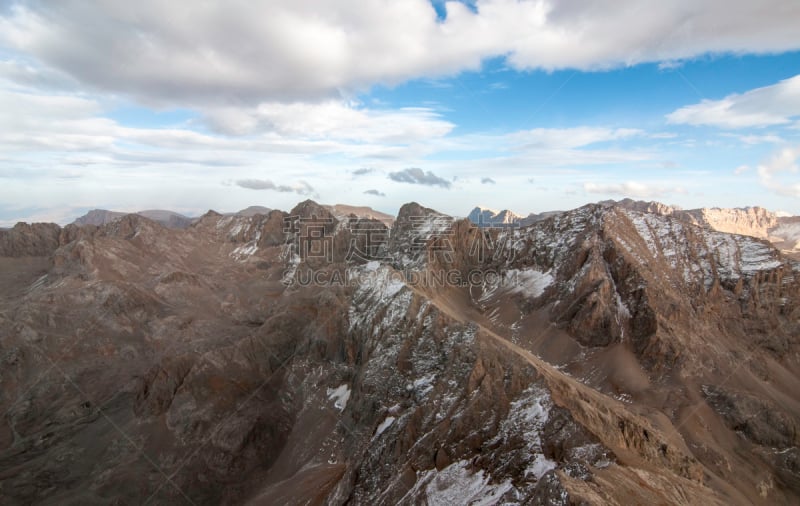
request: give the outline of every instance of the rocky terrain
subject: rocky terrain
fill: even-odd
[[[617,205],[631,210],[668,216],[699,226],[713,229],[717,231],[750,236],[768,240],[781,250],[796,257],[800,257],[800,217],[794,216],[783,216],[760,207],[732,208],[705,208],[690,210],[685,210],[655,202],[636,201],[629,199],[625,199],[619,202],[605,201],[605,205]]]
[[[103,225],[20,224],[0,234],[0,504],[388,504],[796,504],[800,499],[800,363],[800,265],[762,238],[727,233],[673,214],[615,204],[590,205],[513,228],[480,228],[414,203],[405,205],[388,229],[384,218],[328,208],[307,200],[290,211],[226,216],[210,211],[186,228],[168,228],[141,215],[127,215]]]

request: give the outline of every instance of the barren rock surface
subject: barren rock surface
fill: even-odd
[[[168,228],[143,216],[128,215],[99,226],[18,225],[0,237],[0,504],[796,504],[800,499],[799,428],[800,265],[762,239],[726,233],[648,208],[603,204],[552,215],[525,227],[480,229],[415,203],[405,205],[389,230],[385,218],[305,201],[289,212],[226,216],[210,211],[185,229]],[[448,272],[445,283],[429,282]]]

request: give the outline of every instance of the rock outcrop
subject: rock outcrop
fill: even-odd
[[[18,223],[11,229],[0,231],[0,256],[9,257],[40,256],[50,256],[60,244],[61,229],[58,225],[46,223],[36,223],[32,224]]]
[[[625,199],[619,202],[606,201],[602,204],[613,206],[618,206],[634,211],[669,216],[691,224],[721,232],[749,236],[768,240],[782,250],[795,255],[800,253],[800,217],[790,216],[780,216],[776,213],[760,207],[730,208],[705,208],[686,210],[656,202],[635,201],[630,199]]]

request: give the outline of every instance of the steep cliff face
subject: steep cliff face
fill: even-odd
[[[636,201],[629,199],[625,199],[619,202],[609,201],[604,204],[621,207],[634,211],[672,217],[690,224],[726,233],[749,236],[768,240],[780,249],[795,256],[800,252],[800,218],[791,216],[780,216],[776,213],[760,207],[732,208],[705,208],[690,210],[685,210],[655,202]]]
[[[15,270],[1,272],[0,330],[0,494],[3,504],[347,504],[630,504],[635,503],[792,504],[800,495],[797,455],[800,267],[762,240],[713,231],[679,219],[607,205],[588,206],[512,229],[481,229],[414,203],[403,206],[390,231],[380,219],[338,215],[310,200],[287,212],[228,217],[210,211],[186,230],[169,229],[135,214],[100,227],[19,226],[15,236],[2,236],[2,265]]]
[[[604,205],[580,208],[520,231],[499,232],[488,240],[498,250],[490,253],[483,269],[501,273],[489,282],[462,295],[476,309],[472,314],[503,335],[555,363],[600,391],[634,405],[649,406],[667,415],[689,443],[698,449],[692,453],[717,475],[736,478],[740,490],[795,489],[792,466],[778,457],[795,446],[788,438],[776,449],[761,439],[745,436],[746,444],[723,442],[708,433],[682,430],[683,426],[710,427],[705,385],[723,384],[731,399],[761,396],[776,420],[796,420],[800,414],[792,385],[796,380],[798,337],[800,333],[798,265],[762,240],[722,233],[688,224],[680,219]],[[743,450],[761,455],[760,465],[773,470],[770,476],[737,472],[760,469],[737,455]],[[710,405],[728,429],[740,431],[741,426]],[[453,264],[457,268],[475,268],[469,260],[462,257]],[[783,422],[783,434],[791,434],[794,427]],[[755,419],[751,423],[766,427],[771,421]],[[511,243],[513,255],[505,251]]]
[[[7,257],[40,256],[49,256],[59,245],[60,227],[54,224],[38,223],[31,224],[19,223],[12,228],[0,231],[0,255]]]
[[[704,225],[721,232],[743,235],[766,239],[769,235],[768,231],[778,225],[778,218],[774,213],[759,207],[748,207],[731,209],[707,208],[689,211],[678,211],[674,213],[686,221],[700,225]]]

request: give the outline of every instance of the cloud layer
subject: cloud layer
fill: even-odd
[[[643,198],[662,198],[669,195],[677,193],[686,193],[685,189],[681,187],[671,187],[654,184],[649,184],[633,181],[621,183],[596,183],[590,182],[584,183],[583,188],[586,193],[626,197]]]
[[[218,2],[104,0],[90,4],[76,0],[0,0],[0,213],[34,217],[63,216],[75,208],[121,205],[134,209],[168,206],[191,213],[208,206],[237,210],[255,199],[272,207],[291,207],[298,194],[333,201],[381,203],[389,211],[430,188],[459,189],[438,194],[434,204],[458,213],[464,201],[485,202],[488,194],[505,206],[530,206],[536,190],[538,211],[568,204],[602,195],[706,200],[705,190],[719,198],[712,204],[768,205],[772,198],[788,209],[796,210],[797,144],[800,133],[800,77],[772,69],[773,85],[743,92],[744,87],[728,81],[706,100],[676,109],[665,119],[654,98],[655,118],[607,107],[602,93],[586,103],[560,102],[561,96],[582,88],[590,96],[594,77],[654,71],[655,66],[604,74],[576,73],[551,93],[548,83],[561,75],[513,70],[611,69],[658,61],[662,68],[691,68],[697,55],[775,53],[800,49],[800,3],[783,0],[680,0],[656,3],[645,0],[468,0],[445,3],[446,16],[438,15],[428,0],[265,0]],[[725,201],[718,176],[723,170],[734,186]],[[680,187],[691,170],[708,172],[688,180],[691,196]],[[58,208],[57,214],[42,214],[28,206]],[[489,57],[483,73],[447,79],[468,70],[480,70]],[[701,63],[713,65],[730,58],[709,58]],[[503,112],[510,101],[519,106],[507,116]],[[658,74],[666,79],[677,76],[677,71]],[[386,186],[386,178],[405,185]],[[535,176],[536,189],[524,183]]]
[[[677,124],[702,125],[733,129],[752,127],[761,127],[787,124],[800,115],[800,74],[772,85],[751,90],[741,94],[733,94],[718,100],[704,100],[699,103],[683,107],[667,115],[667,119],[670,123]],[[745,137],[744,142],[749,141]]]
[[[772,156],[763,163],[758,166],[757,171],[761,184],[778,194],[789,197],[800,198],[800,168],[798,164],[800,163],[800,146],[782,148],[771,155]]]
[[[75,0],[53,2],[20,1],[5,9],[0,21],[0,37],[9,46],[30,55],[47,68],[56,70],[93,88],[131,95],[146,103],[239,105],[246,103],[307,101],[354,92],[378,83],[393,84],[414,78],[452,75],[464,70],[479,68],[484,59],[503,55],[514,69],[603,69],[653,61],[674,61],[712,52],[774,52],[800,48],[796,25],[800,15],[800,3],[781,0],[725,0],[652,2],[644,0],[568,0],[476,0],[471,8],[457,2],[448,2],[446,19],[440,20],[428,0],[325,1],[321,0],[271,0],[198,4],[190,0],[91,3]],[[31,75],[17,72],[17,79],[34,79]]]

